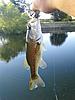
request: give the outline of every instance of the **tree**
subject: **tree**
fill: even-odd
[[[71,21],[72,20],[71,16],[69,16],[65,13],[61,11],[57,10],[51,14],[54,16],[54,19],[52,20],[57,21],[64,21],[62,20]]]
[[[0,16],[0,31],[4,33],[5,34],[25,34],[26,30],[26,25],[29,19],[28,15],[24,13],[20,13],[20,12],[16,6],[15,8],[15,5],[11,3],[10,3],[6,6],[2,6],[0,7],[1,11]]]
[[[26,9],[25,4],[25,0],[10,0],[20,11],[21,12],[25,12],[25,7]]]

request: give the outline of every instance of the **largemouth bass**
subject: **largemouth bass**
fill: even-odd
[[[28,27],[32,27],[31,28],[28,33],[26,37],[27,39],[27,47],[26,56],[27,62],[30,67],[30,74],[31,72],[30,77],[29,86],[30,90],[34,90],[32,89],[39,87],[37,86],[45,87],[45,84],[41,77],[39,76],[38,71],[39,67],[45,68],[47,65],[46,64],[42,59],[42,47],[41,49],[42,45],[42,37],[43,39],[42,35],[41,28],[39,20],[34,18],[32,21],[31,20],[29,24],[31,25]]]

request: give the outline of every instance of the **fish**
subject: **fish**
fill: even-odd
[[[45,87],[45,83],[41,77],[40,76],[38,72],[40,66],[42,69],[43,69],[47,67],[47,65],[45,61],[43,60],[42,55],[42,50],[43,52],[42,47],[42,37],[43,39],[42,35],[41,31],[40,31],[39,32],[38,34],[36,27],[35,29],[36,25],[35,23],[38,23],[39,25],[40,26],[40,22],[39,24],[38,19],[35,20],[35,18],[33,23],[32,25],[30,21],[31,29],[32,30],[28,30],[32,32],[28,32],[27,37],[27,44],[26,57],[27,63],[30,68],[30,76],[29,85],[29,89],[32,90],[40,86],[43,87]],[[42,27],[39,27],[38,26],[39,30],[41,30],[40,28]]]

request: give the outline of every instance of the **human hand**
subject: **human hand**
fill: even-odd
[[[71,16],[75,16],[75,0],[32,0],[32,8],[31,6],[32,10],[37,11],[35,10],[39,10],[42,11],[46,13],[49,13],[55,10],[56,9],[57,9],[66,13]]]
[[[55,10],[55,6],[54,5],[53,0],[32,0],[32,4],[31,9],[34,11],[38,10],[46,13],[50,13],[54,11]]]

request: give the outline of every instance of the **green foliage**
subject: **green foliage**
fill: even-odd
[[[51,14],[54,16],[54,19],[52,20],[57,21],[72,21],[72,17],[61,11],[57,10]]]
[[[0,6],[0,32],[3,32],[5,34],[22,34],[26,32],[26,25],[28,21],[29,18],[27,14],[23,13],[19,13],[21,12],[17,9],[19,8],[16,8],[14,4],[10,3],[6,6]]]

